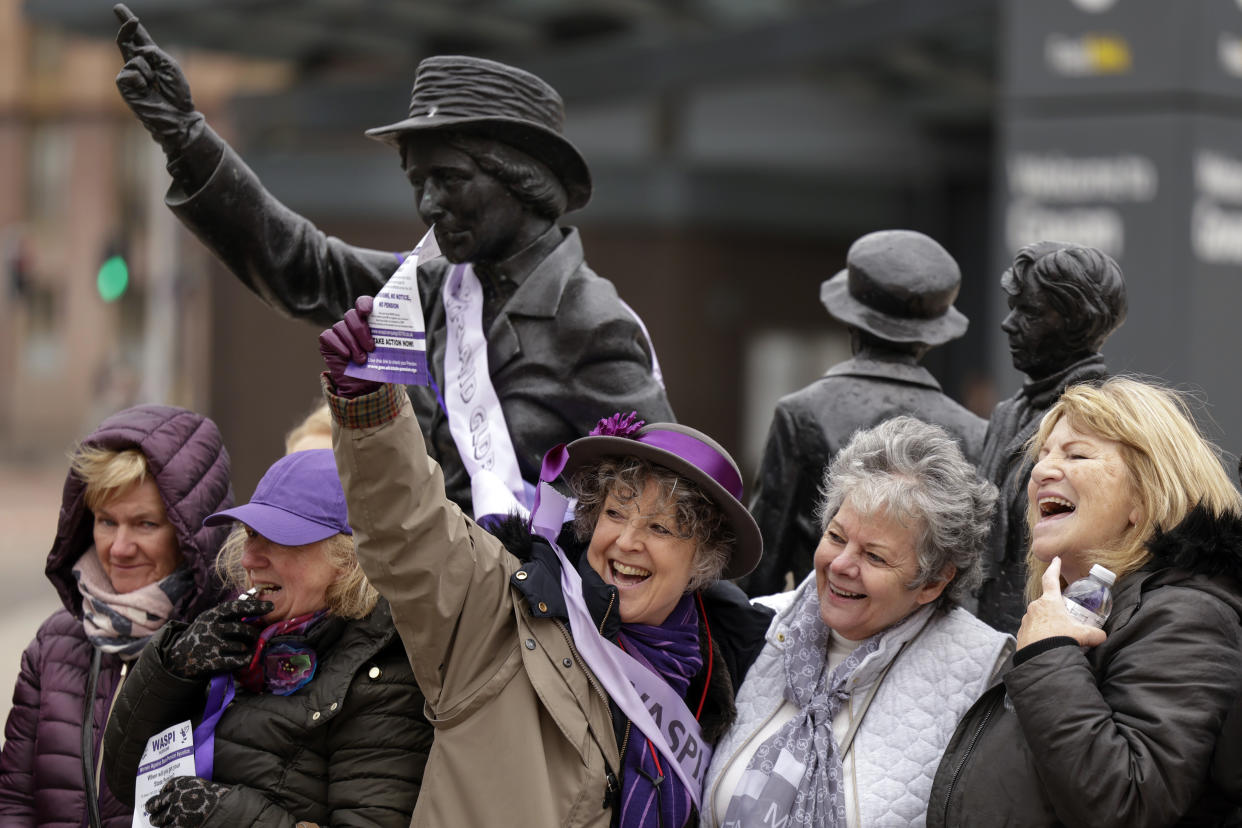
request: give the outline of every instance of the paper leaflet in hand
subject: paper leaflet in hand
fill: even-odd
[[[344,369],[348,377],[388,383],[412,385],[427,385],[429,381],[424,319],[418,287],[417,266],[441,255],[432,227],[375,297],[368,324],[377,348],[369,354],[365,365],[351,363]]]
[[[135,805],[132,828],[152,828],[144,807],[147,800],[158,793],[168,779],[178,776],[195,776],[196,772],[191,722],[187,720],[172,726],[149,738],[140,761],[135,784]]]

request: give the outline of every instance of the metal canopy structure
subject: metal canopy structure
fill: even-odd
[[[168,43],[259,57],[287,59],[313,70],[362,62],[374,70],[407,70],[425,55],[458,52],[493,56],[526,66],[546,77],[568,98],[647,93],[818,64],[856,64],[859,69],[926,86],[964,84],[960,91],[969,91],[992,77],[997,0],[591,0],[134,0],[130,7]],[[117,29],[113,17],[92,0],[27,0],[25,13],[32,22],[52,24],[92,36],[109,37]]]
[[[840,113],[843,129],[908,132],[929,145],[914,157],[920,166],[963,165],[984,173],[994,98],[998,0],[491,0],[134,0],[130,5],[162,44],[177,48],[201,48],[294,62],[298,83],[282,95],[239,103],[238,123],[256,145],[267,145],[270,134],[339,129],[353,131],[397,117],[394,104],[406,98],[417,61],[430,54],[467,52],[521,65],[550,81],[569,103],[571,136],[579,112],[646,99],[656,108],[643,154],[676,155],[692,166],[698,163],[686,114],[703,95],[725,97],[736,87],[773,91],[808,84],[831,101],[821,116],[830,123]],[[28,19],[104,39],[116,33],[114,16],[92,0],[26,0]],[[758,146],[740,166],[764,169],[790,157],[782,139],[807,106],[802,100],[787,117],[768,112],[769,160]],[[860,141],[843,168],[884,168],[884,158],[858,158],[866,146],[892,150],[891,141]],[[885,115],[870,125],[858,125],[849,110],[882,107]],[[894,166],[898,176],[909,172],[899,160]]]

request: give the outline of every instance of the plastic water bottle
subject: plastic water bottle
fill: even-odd
[[[1112,600],[1111,588],[1115,581],[1116,575],[1110,570],[1098,564],[1092,566],[1088,577],[1076,581],[1069,585],[1063,593],[1064,602],[1071,617],[1081,623],[1099,628],[1102,628],[1112,609]]]

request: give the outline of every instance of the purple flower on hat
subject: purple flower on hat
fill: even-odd
[[[632,411],[628,414],[617,413],[608,418],[600,419],[594,429],[590,432],[588,436],[614,436],[632,438],[646,424],[644,420],[638,419],[637,411]]]

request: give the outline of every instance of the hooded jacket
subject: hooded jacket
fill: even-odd
[[[1210,765],[1224,721],[1242,685],[1242,516],[1216,517],[1197,507],[1172,531],[1157,534],[1149,544],[1153,558],[1141,569],[1121,579],[1114,590],[1114,608],[1104,628],[1108,640],[1088,650],[1052,639],[1024,647],[1000,683],[989,689],[960,722],[935,776],[928,812],[928,826],[1090,826],[1094,828],[1218,824],[1230,808]]]
[[[412,826],[481,826],[504,825],[608,828],[618,813],[621,758],[630,729],[583,660],[568,628],[558,560],[547,543],[524,532],[507,533],[504,541],[481,528],[445,497],[440,469],[427,453],[409,402],[400,386],[383,386],[375,393],[354,399],[330,398],[338,422],[335,450],[363,570],[392,606],[393,616],[409,654],[436,733]],[[701,719],[705,741],[712,742],[734,719],[733,691],[762,646],[771,612],[750,606],[738,588],[725,583],[702,593],[711,630],[713,668]],[[582,562],[583,598],[605,637],[615,636],[618,626],[615,591]],[[695,699],[706,681],[706,668],[692,681],[686,697]],[[577,550],[565,549],[571,562]]]
[[[132,812],[112,795],[100,773],[102,732],[114,697],[128,667],[117,655],[100,652],[87,641],[82,624],[82,600],[71,568],[93,544],[93,516],[85,503],[85,483],[71,471],[65,482],[55,541],[47,558],[46,573],[65,605],[44,623],[24,653],[0,756],[0,826],[90,826],[94,820],[108,828],[129,828]],[[143,452],[178,541],[180,554],[194,575],[194,586],[173,608],[173,618],[188,621],[223,597],[212,564],[229,527],[202,527],[203,517],[232,505],[229,463],[218,429],[211,420],[190,411],[169,406],[145,405],[123,410],[105,420],[81,445],[120,450],[135,448]]]

